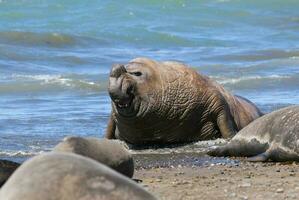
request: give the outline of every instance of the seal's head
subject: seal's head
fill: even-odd
[[[157,83],[155,72],[153,68],[155,65],[154,61],[144,58],[139,58],[131,61],[125,65],[121,64],[117,64],[113,65],[111,71],[109,81],[109,86],[108,91],[113,103],[112,103],[114,111],[119,115],[127,118],[130,117],[137,117],[143,114],[148,106],[150,99],[149,97],[154,93],[153,89]]]

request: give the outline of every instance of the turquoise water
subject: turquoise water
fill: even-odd
[[[65,135],[77,135],[103,137],[110,110],[110,100],[106,91],[108,74],[112,63],[127,62],[134,57],[143,56],[161,60],[175,60],[185,62],[202,73],[210,76],[224,85],[228,90],[252,100],[265,112],[270,111],[299,102],[299,1],[291,0],[266,0],[260,1],[222,0],[196,1],[170,0],[160,1],[156,0],[102,1],[8,0],[0,0],[0,157],[18,159],[50,150]]]

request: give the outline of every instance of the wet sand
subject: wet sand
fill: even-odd
[[[206,160],[200,164],[196,164],[196,162],[186,162],[175,155],[165,155],[164,158],[152,159],[148,159],[147,156],[136,156],[137,169],[133,178],[142,180],[141,185],[146,189],[154,194],[160,199],[174,200],[197,199],[231,199],[252,199],[256,200],[275,199],[299,199],[299,163],[275,163],[271,162],[265,163],[253,163],[238,159],[229,159],[223,158],[217,159],[206,156],[201,156],[198,160]],[[191,155],[189,161],[196,158]],[[153,161],[149,167],[149,160]],[[186,155],[185,159],[190,157]]]

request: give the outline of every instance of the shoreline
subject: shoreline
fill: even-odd
[[[200,199],[245,199],[263,200],[268,199],[299,199],[299,163],[276,163],[272,162],[262,163],[261,162],[255,163],[240,160],[237,164],[233,165],[223,163],[198,166],[188,166],[181,165],[164,167],[136,168],[134,178],[141,180],[140,184],[147,190],[155,195],[160,199],[180,200],[187,199],[191,200]]]

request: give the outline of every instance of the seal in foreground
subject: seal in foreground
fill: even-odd
[[[207,77],[199,74],[194,70],[181,63],[175,62],[159,62],[145,58],[137,58],[124,65],[114,65],[110,73],[109,86],[108,90],[112,101],[112,112],[108,126],[106,137],[111,139],[115,138],[120,139],[132,144],[145,144],[152,143],[156,144],[179,143],[213,139],[221,137],[225,138],[229,138],[234,136],[236,132],[240,130],[252,121],[262,115],[258,108],[250,101],[241,97],[232,95],[219,84]]]
[[[74,200],[95,200],[99,199],[104,200],[152,200],[156,199],[155,197],[146,191],[135,182],[106,166],[89,158],[79,155],[71,153],[55,153],[47,153],[37,156],[27,161],[20,166],[0,190],[0,200]]]
[[[100,139],[89,137],[90,138],[77,137],[73,136],[71,137],[67,137],[61,142],[52,150],[55,152],[63,152],[74,153],[91,158],[101,163],[106,165],[119,172],[131,178],[134,173],[134,163],[132,155],[127,151],[123,145],[121,145],[119,141],[116,141],[104,139]]]
[[[208,154],[214,156],[247,156],[249,161],[265,161],[269,160],[276,161],[299,161],[299,106],[291,106],[268,114],[256,120],[240,131],[227,145],[211,150]]]

